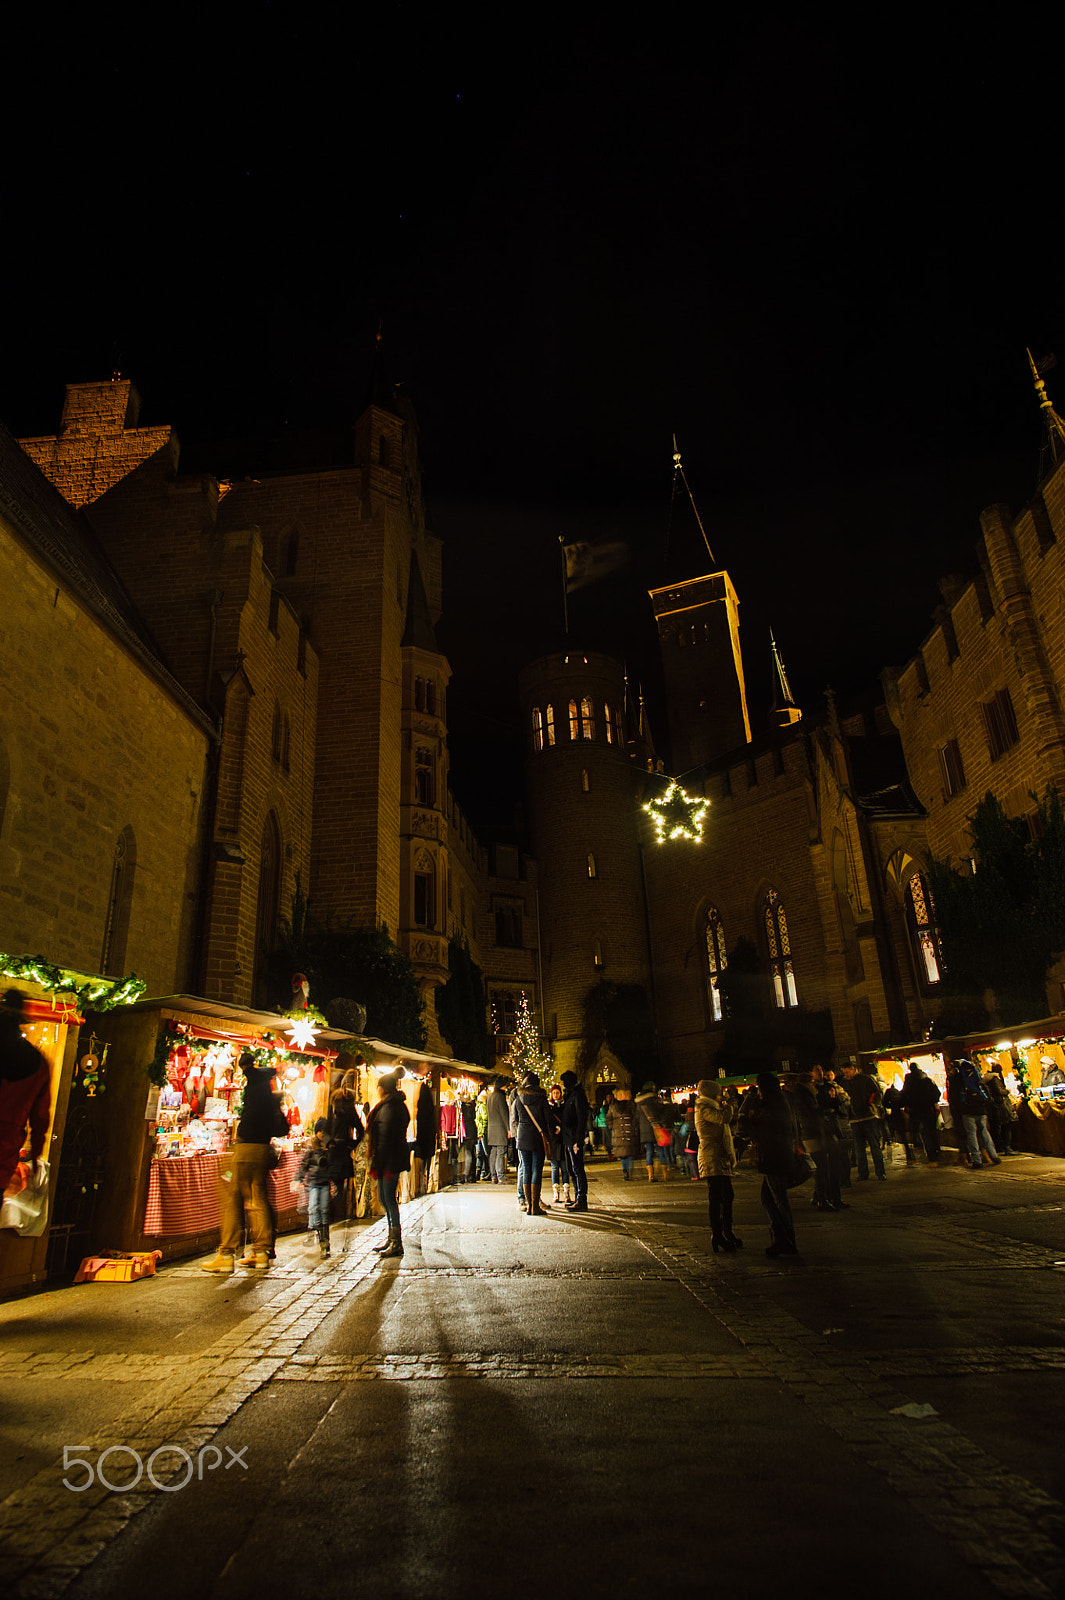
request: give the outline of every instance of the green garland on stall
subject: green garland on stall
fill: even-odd
[[[53,994],[71,994],[75,1010],[103,1012],[134,1003],[145,991],[147,984],[133,973],[121,979],[90,975],[49,963],[41,957],[15,956],[0,954],[0,971],[4,976],[32,983]]]

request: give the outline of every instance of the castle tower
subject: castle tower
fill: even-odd
[[[437,1033],[433,990],[448,981],[447,886],[449,872],[446,805],[448,766],[445,708],[450,669],[438,646],[416,553],[412,552],[407,590],[406,622],[401,645],[403,754],[400,797],[401,871],[398,943],[415,965],[430,1032],[429,1048],[447,1054],[447,1046]]]
[[[542,960],[544,1003],[541,1031],[553,1042],[559,1072],[575,1067],[582,1031],[583,999],[600,979],[650,986],[650,969],[639,835],[639,799],[646,768],[643,745],[628,736],[624,671],[614,659],[573,647],[531,662],[520,675],[519,686],[527,743],[527,780],[532,848],[540,863]]]
[[[674,773],[681,774],[751,741],[739,634],[739,601],[727,571],[719,571],[649,591],[658,628],[666,689]]]

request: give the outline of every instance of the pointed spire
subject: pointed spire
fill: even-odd
[[[772,664],[773,691],[770,712],[770,720],[773,725],[780,727],[789,727],[801,720],[802,712],[793,699],[785,668],[772,629],[770,629],[770,640]]]
[[[691,491],[684,473],[681,455],[677,444],[676,435],[673,435],[674,495],[675,496],[678,476],[688,495],[697,523],[712,564],[716,566],[715,558]]]
[[[1041,450],[1040,479],[1050,470],[1065,459],[1065,423],[1056,411],[1046,392],[1043,374],[1055,367],[1056,361],[1053,354],[1036,363],[1029,348],[1027,353],[1033,377],[1037,400],[1043,415],[1045,432]]]

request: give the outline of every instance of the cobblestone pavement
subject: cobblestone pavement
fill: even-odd
[[[328,1263],[306,1266],[289,1240],[256,1305],[198,1351],[122,1350],[119,1338],[108,1347],[63,1349],[63,1315],[32,1321],[50,1335],[31,1349],[11,1308],[0,1307],[0,1379],[6,1393],[44,1382],[71,1396],[71,1439],[91,1461],[116,1444],[146,1461],[155,1451],[154,1478],[118,1492],[99,1484],[75,1493],[61,1458],[35,1473],[0,1504],[0,1560],[9,1592],[20,1600],[59,1596],[187,1469],[179,1448],[195,1459],[256,1395],[273,1385],[574,1380],[590,1383],[675,1378],[685,1384],[773,1380],[843,1443],[857,1472],[897,1493],[945,1540],[974,1583],[982,1579],[992,1593],[1043,1599],[1065,1593],[1065,1506],[938,1414],[913,1415],[913,1385],[932,1377],[1052,1376],[1065,1369],[1065,1346],[1060,1339],[1061,1246],[1058,1166],[1048,1162],[1024,1175],[1012,1170],[974,1201],[925,1173],[865,1194],[861,1217],[832,1218],[803,1263],[767,1263],[757,1244],[722,1263],[709,1253],[701,1190],[679,1183],[650,1190],[619,1183],[616,1170],[595,1168],[594,1209],[586,1218],[556,1217],[557,1230],[510,1215],[499,1194],[478,1190],[426,1197],[403,1208],[408,1255],[392,1270],[371,1251],[381,1229],[360,1229]],[[386,1294],[448,1296],[481,1285],[529,1296],[557,1285],[683,1289],[707,1333],[701,1349],[546,1349],[531,1338],[519,1349],[322,1350],[337,1320],[370,1283],[383,1284]],[[1058,1337],[1045,1343],[1001,1341],[858,1349],[844,1345],[845,1328],[810,1325],[809,1308],[851,1281],[848,1254],[867,1257],[877,1239],[890,1241],[877,1260],[878,1296],[902,1300],[920,1271],[936,1277],[990,1275],[995,1301],[1009,1298],[1016,1273],[1027,1273],[1057,1312]],[[78,1421],[80,1398],[111,1383],[135,1389],[94,1432]],[[155,1280],[172,1285],[203,1274],[184,1263]],[[596,1268],[596,1237],[626,1248]],[[465,1262],[443,1257],[459,1241],[470,1251]],[[122,1483],[132,1457],[110,1469]],[[48,1295],[48,1314],[62,1308],[61,1295]]]

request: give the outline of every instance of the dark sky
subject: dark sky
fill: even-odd
[[[861,686],[920,645],[945,570],[971,570],[980,508],[994,499],[1021,504],[1035,489],[1040,431],[1024,350],[1065,352],[1061,223],[1052,103],[1031,18],[936,22],[871,34],[869,14],[812,23],[794,9],[714,24],[709,44],[661,7],[619,26],[614,7],[494,11],[404,5],[359,9],[277,2],[177,7],[160,39],[143,9],[23,14],[10,45],[20,70],[0,179],[5,231],[0,417],[18,434],[55,430],[65,381],[101,378],[117,363],[144,394],[143,422],[173,422],[190,452],[213,439],[344,425],[362,409],[377,319],[383,319],[390,367],[417,407],[432,526],[446,539],[448,608],[440,632],[456,673],[452,705],[456,786],[474,815],[492,808],[458,771],[465,744],[509,725],[513,673],[559,623],[558,538],[625,537],[635,550],[630,574],[574,602],[573,623],[651,670],[647,586],[666,570],[674,430],[716,556],[738,586],[755,724],[768,697],[767,630],[773,625],[800,702]],[[676,505],[668,555],[698,559],[691,521]]]

